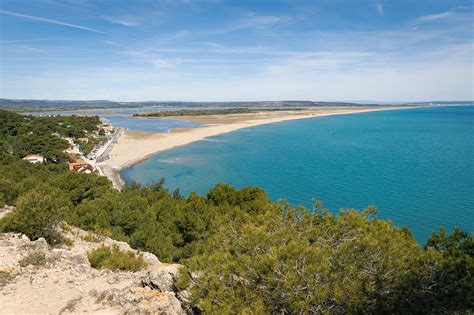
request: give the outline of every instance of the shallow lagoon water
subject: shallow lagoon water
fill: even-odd
[[[184,194],[194,191],[203,194],[216,183],[225,182],[238,187],[249,186],[259,186],[267,190],[273,200],[283,198],[296,205],[303,204],[310,207],[312,198],[316,198],[332,211],[342,208],[362,209],[370,205],[377,205],[381,217],[391,219],[396,225],[409,227],[419,242],[423,244],[431,232],[441,226],[449,227],[459,226],[470,232],[474,230],[474,107],[439,107],[389,111],[337,116],[291,121],[245,129],[204,140],[155,155],[146,161],[121,172],[127,182],[149,183],[165,177],[167,187],[173,190],[179,187]]]
[[[177,128],[195,128],[201,126],[202,124],[194,122],[183,120],[166,119],[158,118],[142,118],[138,117],[116,116],[103,116],[108,122],[114,126],[120,127],[124,127],[130,130],[136,131],[153,132],[168,132],[172,129]]]
[[[153,118],[133,117],[133,113],[139,113],[172,110],[176,110],[177,108],[168,107],[164,108],[156,107],[147,107],[129,108],[126,107],[122,108],[90,109],[67,111],[56,111],[34,112],[27,113],[35,116],[58,115],[63,115],[67,116],[72,115],[98,115],[105,119],[114,126],[119,127],[124,127],[132,131],[155,132],[168,132],[172,129],[177,128],[193,128],[201,126],[202,124],[194,122],[182,120],[178,120],[158,118]]]

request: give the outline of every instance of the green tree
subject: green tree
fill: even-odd
[[[18,199],[15,210],[2,219],[0,226],[2,231],[8,231],[22,233],[28,236],[32,241],[42,237],[50,244],[57,244],[62,242],[62,237],[55,228],[60,219],[68,212],[71,205],[66,199],[60,196],[60,192],[41,186],[25,194]]]
[[[193,300],[206,312],[246,312],[255,308],[270,313],[314,313],[397,312],[398,302],[405,300],[412,279],[418,278],[423,254],[415,240],[403,230],[395,228],[390,222],[374,218],[374,209],[369,209],[361,213],[353,210],[342,212],[336,217],[324,211],[310,213],[303,209],[274,206],[257,215],[241,212],[226,224],[220,227],[219,232],[210,237],[203,254],[191,258],[187,263],[198,274],[197,283],[193,288]]]

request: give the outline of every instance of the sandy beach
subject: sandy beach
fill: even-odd
[[[116,174],[123,168],[129,167],[146,159],[152,154],[184,145],[210,137],[242,129],[261,125],[281,122],[290,120],[303,119],[335,115],[365,113],[365,112],[400,109],[400,107],[391,107],[344,107],[338,108],[330,107],[313,109],[301,111],[271,111],[247,114],[226,115],[190,116],[170,117],[166,117],[172,119],[182,119],[205,123],[207,124],[198,128],[175,129],[168,133],[159,133],[139,132],[127,130],[121,134],[117,142],[113,146],[110,151],[108,159],[100,163],[104,167],[110,170],[114,170]],[[118,181],[113,180],[115,186],[119,187],[121,183],[115,183]]]

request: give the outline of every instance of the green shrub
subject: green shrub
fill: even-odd
[[[19,264],[21,267],[25,267],[29,265],[38,266],[43,266],[49,262],[51,260],[46,257],[46,256],[44,252],[40,251],[35,251],[30,253],[24,257],[20,260],[19,259]]]
[[[93,234],[89,234],[79,237],[86,242],[97,243],[101,242],[101,238],[100,237]]]
[[[191,277],[189,271],[186,267],[182,267],[179,271],[179,276],[176,282],[176,287],[180,290],[184,290],[188,288],[188,287],[191,283]]]
[[[74,240],[67,238],[63,238],[63,243],[69,247],[72,247],[74,244]]]
[[[210,237],[203,248],[204,252],[189,259],[186,264],[190,270],[200,274],[192,289],[192,303],[197,306],[205,313],[252,313],[292,313],[326,313],[330,314],[357,313],[389,314],[394,313],[445,313],[460,312],[472,308],[474,261],[468,254],[473,240],[464,234],[448,238],[443,236],[433,237],[428,246],[443,249],[444,253],[430,249],[424,252],[410,234],[387,221],[377,219],[375,210],[370,208],[362,212],[352,211],[341,211],[336,217],[323,209],[317,209],[313,212],[284,208],[279,211],[253,215],[243,212],[220,227],[219,231]],[[449,252],[455,252],[459,257],[453,257]]]
[[[106,246],[102,246],[98,248],[89,252],[88,253],[88,258],[90,263],[92,267],[97,269],[106,268],[112,270],[119,270],[132,271],[134,272],[146,267],[147,265],[143,259],[141,255],[136,255],[130,251],[122,251],[116,246],[111,248]]]
[[[62,221],[60,225],[61,229],[65,232],[69,232],[73,230],[72,229],[67,223],[63,222]]]
[[[67,206],[67,201],[57,197],[57,193],[45,187],[39,187],[21,196],[17,201],[15,210],[8,214],[0,223],[0,231],[22,233],[26,235],[32,240],[36,240],[41,237],[45,238],[48,243],[53,245],[62,243],[63,239],[60,233],[56,230],[56,226],[59,220],[61,210]]]

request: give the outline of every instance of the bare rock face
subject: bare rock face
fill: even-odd
[[[163,314],[170,315],[183,313],[180,302],[176,298],[174,294],[170,292],[162,292],[148,288],[136,287],[119,290],[113,289],[102,292],[98,299],[103,299],[103,303],[112,305],[118,305],[128,314]]]
[[[157,264],[150,267],[143,271],[140,277],[138,285],[162,292],[173,291],[171,292],[177,291],[175,284],[178,278],[179,274],[179,269],[180,265],[174,264]]]
[[[149,266],[137,272],[115,271],[104,269],[98,270],[91,267],[87,256],[88,252],[102,246],[117,246],[124,251],[138,252],[130,247],[127,243],[115,241],[109,238],[97,235],[63,224],[61,232],[71,246],[50,247],[43,238],[33,241],[24,235],[11,233],[0,234],[0,302],[2,314],[65,314],[69,313],[132,314],[185,314],[179,297],[186,301],[187,293],[178,291],[175,285],[181,265],[161,263],[152,253],[140,253]]]

